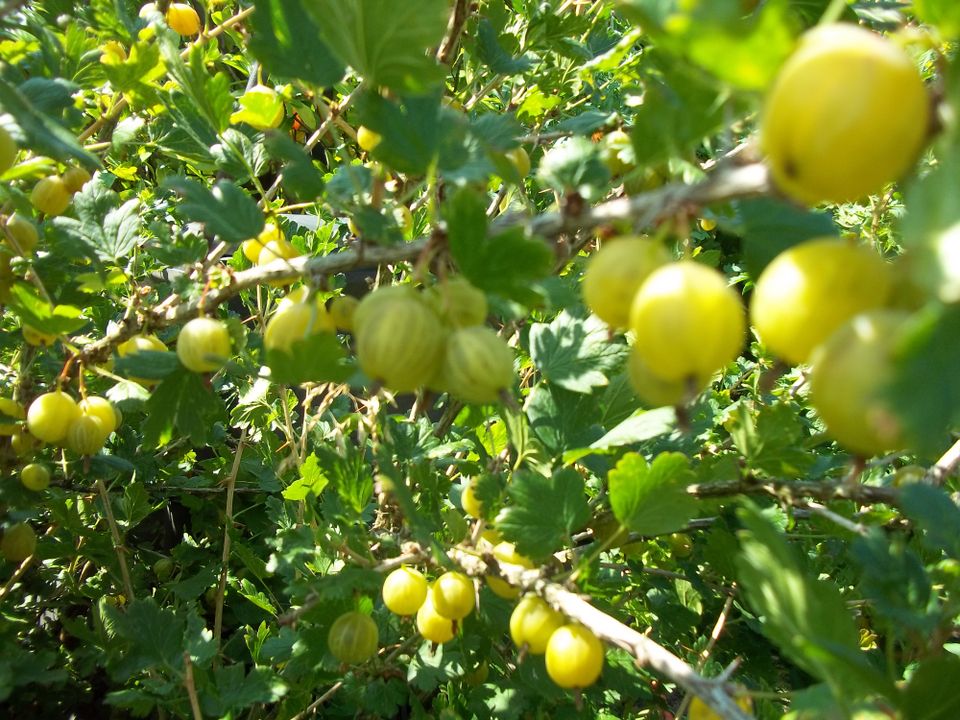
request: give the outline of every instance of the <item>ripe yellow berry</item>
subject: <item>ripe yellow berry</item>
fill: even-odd
[[[0,397],[0,414],[14,420],[21,420],[25,418],[25,410],[20,404],[9,398],[4,398]],[[19,432],[21,427],[19,423],[15,422],[2,422],[0,425],[0,435],[11,436]]]
[[[0,539],[0,553],[8,562],[21,562],[34,554],[37,542],[36,534],[31,526],[22,521],[7,528]]]
[[[575,623],[561,626],[551,635],[546,648],[546,666],[549,677],[561,688],[584,688],[594,684],[599,677],[603,666],[604,652],[602,644],[592,631],[581,625]]]
[[[689,378],[685,380],[665,380],[659,377],[650,370],[640,353],[631,347],[627,366],[629,382],[634,391],[643,403],[650,407],[676,406],[684,404],[686,400],[690,399],[704,387],[709,380],[709,375],[705,378]]]
[[[690,704],[687,716],[689,720],[721,720],[721,716],[716,713],[712,710],[698,697],[695,695]],[[753,709],[752,699],[745,694],[735,698],[736,705],[749,714]]]
[[[511,543],[505,542],[500,542],[493,548],[493,555],[500,565],[508,569],[515,568],[533,569],[535,565],[531,560],[517,553],[515,546]],[[497,595],[505,599],[514,599],[519,596],[520,590],[500,578],[492,576],[487,576],[486,581],[492,591]]]
[[[750,306],[752,323],[763,343],[775,354],[793,364],[806,362],[815,348],[829,337],[839,326],[858,313],[885,305],[892,292],[894,280],[890,266],[870,248],[834,238],[821,238],[804,242],[781,253],[766,267],[757,280]]]
[[[430,289],[427,294],[427,298],[438,315],[446,322],[455,327],[466,327],[480,325],[485,321],[488,311],[488,305],[486,295],[463,277],[453,277],[442,282]]]
[[[483,506],[480,500],[476,497],[475,490],[475,481],[469,478],[463,485],[461,495],[461,505],[465,513],[473,517],[478,518],[483,517]]]
[[[828,434],[844,447],[865,457],[900,449],[903,441],[900,422],[886,397],[887,385],[894,373],[894,353],[900,330],[909,315],[905,312],[879,310],[857,315],[836,331],[812,356],[809,380],[811,404],[826,424]]]
[[[2,239],[13,252],[27,257],[32,254],[38,242],[39,238],[37,227],[30,221],[15,212],[6,219],[6,233],[3,234]]]
[[[454,621],[438,614],[433,604],[431,587],[424,602],[417,612],[416,621],[418,630],[425,639],[437,644],[441,644],[452,640],[455,636],[455,630]]]
[[[531,167],[531,162],[528,152],[522,147],[518,147],[505,152],[505,156],[511,163],[521,179],[526,177],[530,173]]]
[[[355,317],[356,354],[361,369],[370,377],[395,392],[409,392],[427,384],[439,369],[442,363],[445,337],[443,327],[436,315],[425,302],[415,295],[391,294],[393,301],[376,303],[375,309],[365,308],[366,299],[358,306]],[[371,293],[370,298],[378,293]]]
[[[360,612],[346,612],[335,620],[328,633],[328,645],[332,653],[341,663],[354,664],[365,661],[377,653],[379,637],[378,629],[375,622],[370,616]]]
[[[356,311],[360,301],[355,297],[347,295],[343,295],[335,298],[330,302],[329,313],[336,329],[342,330],[348,332],[352,332],[354,328],[354,320]]]
[[[44,490],[49,486],[51,477],[49,469],[45,465],[38,463],[29,463],[21,469],[20,478],[22,483],[27,489],[38,492]]]
[[[585,302],[592,311],[612,328],[623,328],[628,325],[631,305],[641,285],[652,272],[670,261],[670,255],[662,244],[648,238],[634,237],[622,237],[608,242],[589,258],[582,280],[581,290]]]
[[[29,431],[35,438],[48,443],[58,443],[65,439],[69,428],[81,415],[81,410],[75,401],[68,395],[58,390],[38,396],[30,405],[27,411],[27,424]]]
[[[0,127],[0,174],[5,173],[14,163],[18,150],[16,143],[5,128]]]
[[[454,396],[469,403],[497,403],[503,394],[508,392],[514,381],[513,364],[513,353],[505,340],[487,326],[473,326],[458,329],[451,333],[447,339],[442,368],[443,385]]]
[[[87,456],[94,455],[103,447],[109,434],[103,422],[95,415],[82,415],[70,424],[66,437],[66,444],[68,448],[80,455]]]
[[[112,403],[105,398],[97,396],[89,396],[80,401],[78,405],[83,415],[89,415],[95,417],[101,421],[104,430],[107,436],[114,432],[120,424],[120,419],[119,412]]]
[[[834,24],[815,27],[802,37],[796,51],[785,63],[767,96],[761,123],[760,139],[776,183],[788,194],[805,203],[850,201],[880,191],[886,183],[896,180],[908,170],[922,149],[929,126],[930,98],[911,58],[892,42],[864,28],[850,24]]]
[[[177,340],[176,352],[181,362],[188,370],[200,373],[215,372],[224,366],[231,353],[231,340],[228,328],[224,322],[210,318],[195,318],[184,325]]]
[[[146,351],[153,352],[168,352],[167,348],[161,340],[154,335],[136,335],[121,343],[117,348],[117,352],[120,357],[132,356],[137,353]],[[147,387],[154,385],[159,381],[152,379],[133,377],[129,377],[129,379]]]
[[[357,142],[359,147],[363,150],[369,152],[373,151],[379,145],[382,140],[382,136],[375,132],[364,126],[360,126],[357,130]]]
[[[63,173],[62,178],[65,186],[69,193],[73,194],[81,190],[85,184],[91,180],[92,176],[88,171],[80,167],[71,167]]]
[[[70,202],[71,194],[60,176],[50,176],[40,180],[34,187],[30,197],[32,205],[40,212],[52,216],[61,215],[67,208]]]
[[[57,335],[41,331],[28,325],[23,325],[20,329],[25,341],[30,345],[37,346],[50,347],[57,339]]]
[[[187,3],[175,3],[170,4],[167,9],[166,18],[168,24],[170,28],[182,36],[191,36],[199,33],[201,26],[200,18],[196,10],[192,6]]]
[[[557,629],[564,625],[565,619],[563,615],[552,608],[541,598],[535,595],[526,595],[518,604],[511,615],[509,626],[512,640],[518,649],[526,646],[528,652],[535,655],[543,654],[547,648],[550,638]]]
[[[631,308],[630,325],[636,336],[635,350],[654,374],[666,381],[677,380],[701,382],[736,358],[744,342],[746,329],[743,307],[738,294],[728,286],[726,277],[718,271],[692,261],[682,261],[664,265],[651,274],[638,291]]]
[[[428,589],[428,584],[424,575],[416,569],[404,566],[391,572],[385,579],[382,590],[382,597],[387,608],[392,612],[401,616],[415,615],[426,600]]]
[[[323,305],[314,299],[313,301],[282,303],[267,324],[264,335],[264,347],[268,350],[274,349],[290,353],[295,342],[302,341],[321,333],[334,331],[333,322]]]
[[[434,583],[430,591],[433,606],[438,614],[451,620],[461,620],[472,612],[475,606],[475,591],[473,581],[461,572],[451,571],[440,576]]]

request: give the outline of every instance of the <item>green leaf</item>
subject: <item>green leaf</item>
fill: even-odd
[[[531,360],[547,380],[573,392],[591,393],[594,388],[608,385],[610,373],[622,363],[628,352],[626,345],[610,342],[608,327],[593,314],[586,319],[574,317],[563,310],[550,324],[538,323],[530,328],[530,350]]]
[[[676,414],[674,408],[665,407],[651,410],[643,410],[621,422],[598,440],[591,444],[591,448],[604,450],[643,442],[672,432],[676,426]]]
[[[203,46],[198,44],[192,47],[186,62],[180,57],[179,38],[175,34],[163,32],[158,38],[169,75],[177,81],[180,91],[188,98],[194,109],[218,134],[228,128],[230,123],[229,118],[234,105],[234,99],[230,92],[230,79],[223,71],[211,75],[207,66]]]
[[[901,222],[901,233],[910,263],[911,279],[945,303],[960,302],[960,205],[953,200],[960,194],[960,150],[954,143],[947,148],[931,171],[908,185],[905,200],[906,211]]]
[[[48,302],[37,295],[35,288],[24,283],[16,283],[11,290],[11,297],[7,304],[8,308],[21,319],[22,323],[30,326],[39,331],[59,335],[69,334],[78,330],[88,323],[87,319],[81,317],[81,311],[73,306],[59,305],[51,307]]]
[[[209,233],[217,235],[226,242],[236,243],[257,236],[264,227],[264,216],[251,197],[242,189],[233,183],[225,180],[219,180],[210,191],[195,180],[181,177],[169,177],[164,182],[163,187],[173,190],[183,197],[183,201],[179,206],[179,211],[190,220],[204,223]]]
[[[608,485],[611,507],[618,521],[632,532],[652,536],[670,533],[681,529],[697,514],[699,502],[685,490],[694,478],[686,457],[679,453],[660,453],[650,465],[639,453],[629,453],[623,457],[608,474]]]
[[[331,87],[343,77],[345,70],[344,65],[331,52],[328,46],[320,39],[321,31],[314,19],[305,10],[304,3],[299,0],[255,0],[254,5],[256,9],[250,20],[251,30],[249,48],[273,78],[301,80],[308,85],[320,87]]]
[[[176,353],[167,351],[148,351],[144,350],[122,357],[117,357],[115,364],[115,372],[120,375],[151,380],[161,380],[181,367],[179,360]]]
[[[323,177],[302,145],[296,142],[278,130],[266,133],[264,142],[267,152],[271,158],[283,162],[281,173],[283,189],[299,201],[309,201],[320,197],[324,189]]]
[[[675,62],[661,61],[655,51],[648,54],[652,67],[660,66],[660,72],[644,78],[644,102],[636,114],[631,134],[637,161],[642,165],[661,163],[677,155],[688,156],[695,144],[721,127],[724,121],[725,91],[698,70]]]
[[[495,29],[488,19],[484,18],[480,22],[478,27],[477,42],[478,56],[481,61],[487,65],[491,72],[495,74],[512,75],[523,73],[533,67],[534,61],[528,56],[513,57],[501,45]]]
[[[13,123],[4,118],[3,125],[21,147],[28,147],[36,154],[43,154],[64,162],[75,161],[92,171],[100,167],[100,163],[96,156],[84,150],[79,144],[74,134],[34,106],[21,91],[5,80],[0,79],[0,114],[5,113],[12,117]]]
[[[51,116],[55,116],[73,105],[73,96],[80,90],[79,86],[61,78],[51,79],[35,77],[28,80],[21,84],[18,88],[27,100],[38,112]]]
[[[77,218],[58,217],[53,220],[54,226],[65,233],[74,241],[81,245],[85,254],[92,257],[116,262],[130,254],[137,245],[142,222],[139,213],[141,207],[139,199],[133,198],[121,205],[119,195],[108,188],[101,182],[88,182],[74,197],[74,206]]]
[[[115,90],[127,94],[135,105],[144,104],[156,97],[156,82],[165,75],[166,69],[162,59],[159,44],[146,40],[132,43],[125,58],[111,53],[104,54],[101,61],[103,71]]]
[[[156,448],[166,444],[174,437],[174,429],[196,446],[206,445],[212,434],[215,423],[225,418],[225,413],[222,401],[205,383],[202,375],[181,368],[168,376],[154,389],[146,404],[146,419],[143,425],[144,443],[146,447]]]
[[[830,213],[802,209],[793,204],[771,198],[756,198],[735,202],[740,233],[744,243],[743,255],[745,267],[754,278],[780,253],[801,242],[812,238],[838,235],[838,230]]]
[[[307,382],[342,382],[348,379],[355,370],[353,362],[334,333],[319,333],[303,340],[293,342],[289,353],[278,349],[271,349],[266,351],[266,364],[271,368],[271,381],[282,384],[297,385]]]
[[[913,12],[916,17],[925,23],[937,27],[945,37],[952,38],[960,37],[960,6],[953,0],[913,0],[912,5]]]
[[[585,494],[583,478],[573,469],[561,469],[550,478],[527,470],[514,473],[508,488],[510,504],[498,514],[495,524],[505,539],[515,544],[519,553],[535,561],[542,561],[569,541],[570,536],[589,520],[590,513]]]
[[[212,694],[204,693],[201,706],[205,713],[217,717],[233,716],[253,704],[277,702],[286,692],[286,685],[269,667],[255,666],[246,674],[242,662],[222,667],[218,667],[213,670],[214,686]]]
[[[955,371],[960,365],[960,306],[946,306],[930,305],[907,321],[903,337],[897,349],[894,376],[889,393],[890,405],[904,424],[911,446],[930,455],[943,448],[947,440],[947,432],[960,422],[960,378]]]
[[[734,423],[730,430],[731,437],[737,449],[745,458],[747,467],[775,476],[783,476],[799,479],[805,476],[817,459],[803,444],[806,437],[806,432],[797,408],[782,401],[778,404],[761,406],[758,412],[749,404],[738,404],[733,415]]]
[[[382,140],[372,152],[373,156],[400,172],[423,174],[433,164],[446,128],[441,122],[440,101],[441,93],[437,91],[426,95],[412,96],[402,96],[396,101],[386,99],[374,92],[366,92],[360,95],[355,104],[363,125],[382,136]]]
[[[903,712],[904,720],[952,720],[960,716],[960,693],[956,692],[960,684],[960,658],[948,654],[941,657],[922,660],[913,673],[899,705]]]
[[[646,0],[627,0],[622,5],[625,15],[633,18],[653,35],[659,45],[680,56],[685,56],[719,78],[737,87],[752,90],[761,90],[769,84],[782,62],[792,50],[794,22],[789,5],[785,0],[774,0],[764,3],[758,11],[744,12],[741,0],[713,0],[707,3],[650,2]]]
[[[185,622],[171,610],[159,608],[153,598],[132,600],[123,612],[108,604],[101,604],[105,614],[109,616],[110,625],[116,635],[126,642],[126,652],[122,655],[121,666],[129,675],[148,668],[159,667],[169,669],[182,667]]]
[[[387,87],[396,91],[411,90],[418,91],[438,82],[442,77],[439,66],[426,52],[440,43],[446,30],[449,9],[446,0],[420,0],[416,2],[398,3],[393,0],[315,0],[304,5],[317,23],[321,38],[339,59],[359,73],[369,85]]]
[[[866,654],[860,650],[856,624],[847,609],[843,598],[835,585],[824,580],[817,580],[808,575],[780,532],[753,503],[745,500],[738,514],[745,528],[738,532],[742,551],[737,559],[738,577],[748,603],[762,619],[762,631],[781,651],[785,656],[801,668],[829,684],[837,696],[850,700],[873,692],[893,697],[896,691],[884,674],[875,668]]]
[[[531,429],[551,453],[558,454],[568,449],[588,445],[604,432],[599,424],[600,414],[595,397],[580,393],[568,391],[559,386],[539,384],[533,388],[524,405],[524,410],[530,422]]]
[[[901,637],[910,632],[917,632],[923,637],[935,632],[940,614],[937,600],[932,591],[931,582],[919,557],[897,536],[890,537],[878,529],[871,529],[868,535],[857,537],[852,543],[850,554],[861,568],[860,588],[865,598],[870,602],[876,613],[895,625],[897,635]]]
[[[559,142],[545,154],[538,168],[537,177],[540,182],[562,195],[575,192],[588,201],[597,200],[608,192],[610,173],[602,159],[599,145],[581,137],[572,137]]]
[[[955,559],[960,559],[960,510],[947,492],[940,488],[920,483],[914,483],[903,487],[900,492],[899,504],[904,513],[919,527],[924,531],[923,541],[927,546],[945,553]]]
[[[289,485],[282,493],[285,500],[300,501],[311,495],[318,497],[329,482],[320,467],[316,454],[311,454],[299,468],[299,478]]]
[[[529,287],[531,283],[548,275],[554,262],[553,254],[545,243],[525,236],[522,229],[516,228],[488,238],[485,206],[482,197],[475,191],[465,188],[460,190],[445,205],[444,216],[447,221],[450,251],[464,276],[479,289],[523,302],[536,298]]]

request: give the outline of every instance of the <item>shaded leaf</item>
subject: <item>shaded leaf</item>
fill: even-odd
[[[450,250],[463,275],[479,289],[521,301],[532,299],[530,283],[549,274],[554,260],[552,252],[543,241],[526,237],[521,228],[515,228],[488,238],[485,206],[482,197],[473,190],[463,188],[444,205],[444,216],[447,222]]]
[[[204,223],[209,233],[217,235],[226,242],[238,242],[255,237],[261,232],[264,226],[263,214],[249,195],[235,184],[225,180],[219,180],[210,191],[195,180],[179,177],[171,177],[164,181],[164,187],[175,191],[183,197],[183,201],[179,206],[178,210],[190,220]]]
[[[435,60],[427,54],[427,50],[439,44],[446,28],[448,17],[447,0],[420,0],[408,3],[398,3],[393,0],[315,0],[305,6],[317,23],[321,38],[340,60],[354,69],[371,85],[388,87],[395,90],[420,90],[438,81],[442,76]]]
[[[334,56],[327,45],[320,39],[321,32],[312,16],[306,12],[304,4],[298,0],[255,0],[254,5],[256,9],[250,20],[251,28],[249,47],[254,55],[273,76],[279,79],[298,79],[309,85],[321,87],[332,86],[343,77],[345,70],[343,63]]]
[[[271,381],[278,383],[296,385],[306,382],[344,382],[354,371],[354,362],[349,357],[334,333],[319,333],[303,340],[293,342],[289,353],[278,349],[271,349],[266,351],[266,364],[271,368]]]
[[[547,380],[573,392],[590,393],[595,387],[608,385],[610,373],[622,363],[628,352],[626,345],[610,342],[608,329],[605,323],[593,315],[585,319],[575,317],[563,311],[550,324],[538,323],[530,328],[530,354],[533,362]]]
[[[100,163],[96,156],[84,150],[77,141],[75,135],[32,104],[21,91],[0,77],[0,113],[8,113],[12,118],[12,123],[6,118],[2,123],[21,147],[28,147],[36,154],[43,154],[64,162],[74,160],[90,170],[98,169]]]
[[[498,515],[494,523],[505,539],[515,544],[519,553],[536,561],[543,560],[569,541],[569,537],[589,520],[590,515],[582,477],[573,469],[563,469],[548,477],[529,471],[515,472],[508,488],[509,504]]]
[[[762,631],[795,664],[829,684],[839,697],[856,698],[875,691],[891,697],[896,692],[885,675],[874,667],[865,653],[860,650],[856,625],[835,585],[825,580],[816,580],[807,574],[779,530],[766,519],[753,503],[745,500],[738,514],[746,529],[738,533],[742,552],[737,559],[738,577],[750,606],[763,618]]]
[[[205,445],[212,435],[216,422],[225,418],[225,412],[222,401],[204,382],[203,376],[182,368],[168,376],[154,389],[146,403],[146,419],[143,425],[145,447],[160,447],[172,439],[175,431],[189,439],[193,445]]]

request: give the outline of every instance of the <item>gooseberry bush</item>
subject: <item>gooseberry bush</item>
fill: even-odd
[[[306,718],[743,718],[951,720],[960,716],[960,487],[960,78],[955,61],[960,13],[954,0],[887,2],[828,0],[513,0],[159,0],[39,0],[0,6],[0,711],[5,717]]]

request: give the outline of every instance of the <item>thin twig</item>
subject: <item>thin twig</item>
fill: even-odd
[[[185,650],[183,654],[185,672],[184,679],[184,684],[186,688],[192,712],[193,720],[202,720],[203,715],[200,706],[193,675],[193,667],[189,652]]]
[[[453,548],[448,555],[468,575],[478,577],[490,574],[498,575],[513,586],[538,594],[567,617],[590,629],[599,639],[630,652],[638,666],[650,667],[699,697],[723,720],[750,720],[750,716],[737,706],[727,691],[725,682],[704,677],[680,658],[647,636],[626,625],[590,604],[584,597],[544,577],[541,570],[526,570],[518,566],[499,564],[495,569],[482,558],[459,548]]]
[[[862,524],[853,522],[846,518],[832,511],[828,508],[816,502],[808,501],[803,506],[818,515],[853,533],[863,536],[868,534],[868,529]]]
[[[460,37],[469,14],[470,0],[456,0],[443,41],[437,53],[437,59],[441,64],[449,65],[453,59],[458,46]]]
[[[233,464],[226,482],[226,493],[223,546],[221,564],[221,569],[215,607],[214,636],[218,652],[220,648],[222,632],[223,609],[228,572],[231,543],[230,533],[233,526],[233,509],[235,485],[246,440],[247,431],[244,427],[235,452]]]
[[[134,592],[126,560],[126,549],[123,544],[115,518],[107,489],[102,479],[98,478],[96,484],[104,506],[104,511],[110,530],[118,560],[125,592],[128,602],[134,600]]]
[[[930,469],[925,478],[926,482],[935,485],[942,485],[946,478],[952,474],[960,464],[960,440],[957,440],[938,460]]]
[[[554,239],[577,230],[588,230],[609,224],[628,222],[637,227],[649,227],[687,207],[762,194],[770,190],[766,166],[755,164],[719,169],[701,183],[690,185],[679,183],[628,198],[618,198],[584,210],[577,216],[550,211],[534,217],[520,212],[503,214],[490,224],[490,232],[495,235],[511,227],[525,226],[533,234]],[[417,259],[428,245],[431,237],[423,237],[408,243],[388,246],[366,245],[359,249],[351,248],[332,255],[283,259],[229,275],[229,284],[211,288],[204,297],[204,308],[210,309],[227,301],[242,291],[268,282],[306,277],[320,277],[359,267],[372,267]],[[183,322],[196,315],[199,300],[178,303],[174,297],[169,303],[165,302],[119,324],[99,340],[82,347],[79,359],[86,364],[103,362],[117,345],[147,327],[156,329]]]
[[[315,714],[316,710],[339,690],[344,685],[344,681],[341,680],[336,683],[319,698],[311,704],[300,713],[292,718],[291,720],[303,720],[310,715]]]
[[[33,564],[37,556],[32,554],[24,559],[8,580],[0,590],[0,604],[4,600],[14,586],[23,576]]]
[[[744,480],[715,482],[691,485],[687,486],[687,492],[699,498],[720,497],[739,495],[768,495],[782,500],[790,504],[803,504],[798,501],[803,498],[812,498],[822,501],[846,499],[866,504],[881,503],[896,506],[899,500],[899,491],[895,488],[882,487],[848,483],[841,481],[804,481],[770,480],[760,481],[748,478]]]

